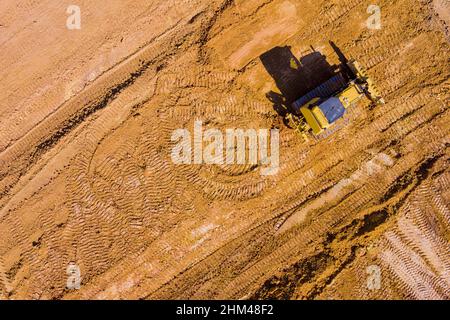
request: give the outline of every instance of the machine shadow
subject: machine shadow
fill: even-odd
[[[326,57],[312,48],[312,52],[297,59],[288,45],[283,47],[275,47],[261,55],[260,59],[265,68],[274,80],[280,93],[272,91],[266,93],[266,96],[273,105],[274,110],[283,118],[289,113],[293,111],[291,107],[293,102],[327,80],[334,76],[339,68],[339,66],[329,64]],[[343,55],[339,58],[345,59]]]

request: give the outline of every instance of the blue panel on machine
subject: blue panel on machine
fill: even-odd
[[[318,106],[321,110],[324,115],[327,119],[330,124],[334,122],[343,116],[346,110],[345,109],[339,98],[333,97],[332,97],[319,104]]]
[[[314,98],[326,98],[330,97],[337,92],[341,91],[347,84],[343,76],[340,73],[325,82],[311,91],[294,102],[292,106],[295,111],[299,112],[300,108],[308,102]]]

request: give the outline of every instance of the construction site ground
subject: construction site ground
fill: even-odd
[[[78,1],[81,11],[81,30],[71,30],[66,27],[68,1],[2,0],[0,10],[0,299],[450,299],[450,275],[449,69],[449,2],[445,0],[380,0],[381,29],[367,27],[369,1],[357,0],[146,0]],[[254,165],[177,165],[171,159],[171,133],[178,128],[191,128],[199,118],[206,128],[276,128],[280,130],[280,168],[277,174],[264,176]],[[346,57],[357,59],[377,86],[386,103],[374,106],[364,101],[352,107],[323,137],[304,139],[283,121],[283,108],[331,76],[340,60],[328,41],[332,41]],[[71,263],[80,268],[81,287],[74,290],[67,287],[68,268]],[[373,269],[381,278],[380,286],[369,286]]]

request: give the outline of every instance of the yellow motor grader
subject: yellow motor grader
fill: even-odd
[[[292,105],[292,112],[287,117],[292,126],[294,127],[307,139],[306,133],[310,131],[316,136],[320,134],[332,126],[338,119],[342,118],[348,108],[358,102],[362,98],[366,97],[376,104],[384,104],[384,100],[380,95],[374,84],[365,72],[355,60],[351,60],[345,62],[334,76],[295,101]]]

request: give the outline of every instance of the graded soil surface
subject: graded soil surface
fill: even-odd
[[[68,1],[1,0],[0,9],[0,299],[450,299],[450,276],[449,65],[449,2],[444,0],[379,0],[380,29],[368,28],[370,0],[144,0],[78,1],[82,28],[72,30],[66,27]],[[191,131],[200,119],[205,129],[250,128],[279,129],[279,170],[274,175],[262,175],[260,165],[176,164],[171,160],[172,132],[183,127]],[[283,108],[332,76],[341,60],[339,52],[363,66],[387,103],[373,106],[366,98],[351,108],[324,136],[303,138],[283,120]],[[71,265],[77,267],[81,278],[79,289],[68,286]]]

